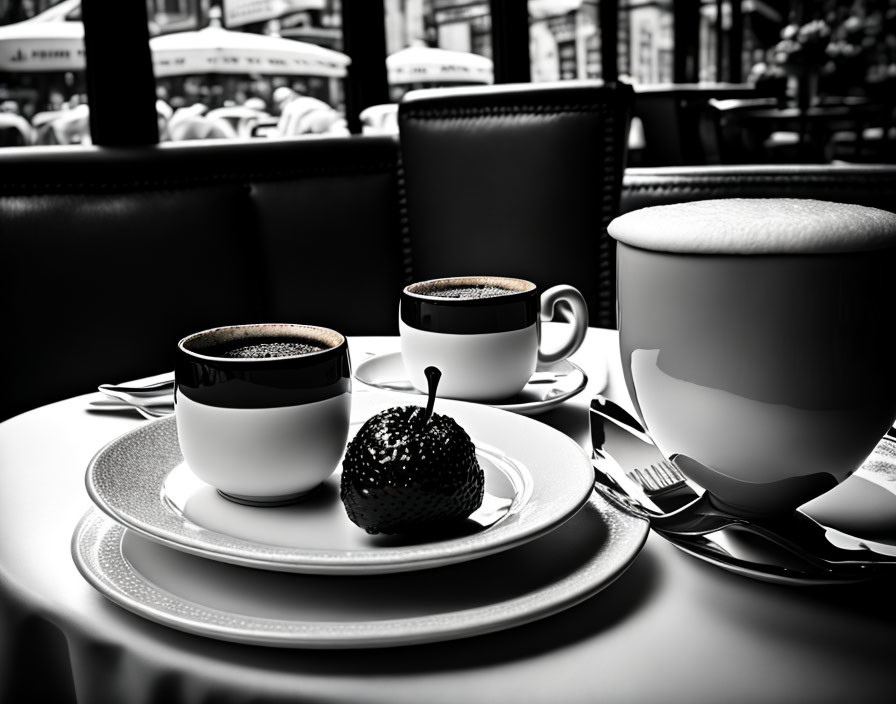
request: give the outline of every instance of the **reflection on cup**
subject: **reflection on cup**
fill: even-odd
[[[257,324],[222,327],[189,335],[177,344],[175,409],[180,446],[186,463],[195,474],[231,500],[252,505],[282,505],[299,499],[322,483],[336,469],[344,451],[349,431],[351,399],[351,373],[347,342],[340,333],[325,328],[290,324]]]
[[[618,241],[617,253],[620,348],[627,387],[646,427],[662,452],[727,508],[747,516],[789,512],[844,480],[862,463],[896,417],[896,374],[892,373],[896,328],[886,320],[896,295],[896,215],[873,208],[795,199],[737,199],[706,201],[648,208],[616,218],[608,230]]]
[[[588,325],[587,306],[580,292],[571,286],[558,285],[540,294],[534,283],[520,279],[492,276],[463,276],[423,281],[405,287],[401,294],[399,316],[402,358],[408,378],[418,390],[427,391],[424,369],[433,365],[442,371],[439,396],[469,400],[487,401],[511,398],[523,389],[539,363],[553,363],[566,358],[576,351],[584,339]],[[574,314],[568,337],[556,350],[548,351],[541,348],[541,319],[551,319],[558,301],[564,301]]]

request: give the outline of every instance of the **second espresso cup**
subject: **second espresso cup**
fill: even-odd
[[[522,390],[540,363],[549,364],[565,359],[580,347],[587,331],[588,317],[587,305],[581,293],[570,285],[557,285],[541,293],[534,283],[521,279],[495,276],[462,276],[423,281],[406,286],[401,295],[399,321],[402,360],[409,380],[420,391],[427,391],[426,367],[437,366],[442,373],[438,394],[445,397],[478,401],[508,399]],[[573,322],[568,325],[569,334],[558,348],[548,351],[541,348],[541,320],[553,318],[555,305],[563,300],[573,312]]]
[[[326,328],[292,324],[254,324],[215,328],[187,336],[177,344],[175,410],[179,442],[185,461],[194,474],[230,500],[249,505],[279,505],[295,501],[318,486],[337,469],[348,439],[351,403],[351,372],[347,342],[340,333]]]

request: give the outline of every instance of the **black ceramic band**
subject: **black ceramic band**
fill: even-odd
[[[300,405],[333,398],[351,390],[351,372],[347,345],[343,343],[337,347],[300,357],[278,358],[251,361],[235,359],[197,357],[179,349],[176,361],[177,392],[198,403],[225,408],[268,408]]]
[[[538,316],[540,295],[537,288],[495,297],[472,299],[439,298],[402,292],[400,300],[400,318],[406,325],[423,331],[456,334],[476,334],[505,332],[527,328],[536,323]]]

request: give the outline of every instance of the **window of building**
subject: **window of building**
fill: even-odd
[[[620,53],[626,55],[628,69],[624,72],[637,84],[671,83],[673,79],[672,70],[673,46],[673,22],[671,2],[637,2],[633,0],[623,4],[620,9],[620,24],[624,24],[626,28],[624,41],[620,41]]]

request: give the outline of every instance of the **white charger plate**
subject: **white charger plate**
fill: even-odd
[[[72,553],[76,565],[87,581],[112,602],[145,618],[179,630],[216,639],[269,646],[303,648],[362,648],[397,646],[456,639],[513,627],[539,619],[573,606],[608,586],[628,568],[643,546],[648,532],[648,522],[619,511],[595,494],[573,518],[541,538],[485,559],[433,569],[399,574],[354,576],[309,575],[248,569],[170,549],[130,531],[93,508],[82,518],[72,537]]]
[[[210,486],[197,479],[182,458],[177,439],[176,417],[172,416],[149,422],[109,443],[92,459],[86,473],[86,488],[94,503],[121,525],[167,546],[211,559],[267,570],[335,574],[368,574],[420,570],[479,558],[525,543],[553,529],[571,517],[587,501],[593,485],[593,470],[585,452],[570,438],[541,422],[485,406],[441,399],[436,402],[436,412],[454,417],[473,439],[486,477],[485,527],[469,534],[435,540],[370,535],[349,521],[339,496],[339,472],[304,501],[290,506],[261,508],[238,505],[223,498]],[[374,413],[395,405],[425,405],[425,397],[373,391],[353,394],[352,411],[353,430]]]
[[[582,368],[567,359],[556,363],[539,367],[519,394],[512,398],[483,404],[522,415],[534,415],[545,412],[560,405],[584,389],[589,380]],[[354,373],[355,378],[365,384],[381,390],[421,394],[407,378],[400,352],[371,356],[359,363]],[[605,378],[607,372],[604,367],[603,372]]]

